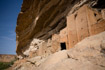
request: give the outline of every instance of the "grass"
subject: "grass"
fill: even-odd
[[[14,60],[10,62],[0,62],[0,70],[4,70],[12,66],[16,60]]]

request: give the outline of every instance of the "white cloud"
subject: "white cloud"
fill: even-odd
[[[0,38],[13,41],[16,40],[14,38],[6,37],[7,36],[4,36],[0,37]]]
[[[8,31],[9,34],[6,36],[0,36],[1,39],[10,40],[11,41],[15,41],[16,39],[16,35],[14,31]]]

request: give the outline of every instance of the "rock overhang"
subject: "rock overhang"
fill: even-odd
[[[87,3],[87,4],[93,2],[91,1],[95,2],[100,3],[103,3],[99,1],[101,0],[96,1],[96,0],[93,1],[93,0],[88,1],[88,0],[60,0],[42,0],[44,1],[38,0],[39,1],[35,0],[23,0],[22,9],[21,7],[21,12],[19,14],[17,21],[16,32],[17,48],[16,50],[17,54],[21,54],[22,53],[22,49],[28,45],[29,44],[30,44],[33,39],[33,38],[37,38],[43,40],[47,40],[52,37],[53,34],[57,34],[61,31],[60,30],[66,27],[66,20],[67,22],[66,18],[68,14],[71,14],[78,9],[83,5]],[[91,4],[95,6],[92,7],[99,6],[97,5],[99,4],[94,5],[94,4],[96,3],[93,4]],[[105,6],[102,6],[104,5],[100,6],[101,8]]]

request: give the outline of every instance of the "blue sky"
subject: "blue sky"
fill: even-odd
[[[17,17],[20,11],[23,0],[0,0],[0,54],[16,54],[15,49],[16,51],[16,36],[15,31],[17,19]]]

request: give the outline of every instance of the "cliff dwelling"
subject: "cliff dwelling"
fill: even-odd
[[[17,20],[16,31],[16,49],[17,57],[19,60],[14,64],[14,68],[16,68],[12,70],[105,70],[105,1],[103,0],[23,0],[23,5],[22,3],[21,11],[18,16]]]
[[[104,31],[105,29],[105,21],[102,17],[101,13],[90,8],[86,5],[82,7],[73,14],[72,15],[68,15],[67,18],[67,24],[66,22],[67,26],[63,29],[59,31],[61,32],[58,34],[53,35],[52,38],[55,38],[53,39],[52,40],[60,42],[61,45],[62,41],[64,43],[67,45],[66,48],[66,49],[70,49],[71,48],[80,41],[89,36],[97,34]]]
[[[79,42],[85,38],[99,33],[105,31],[105,9],[97,10],[94,8],[92,8],[87,4],[84,5],[79,8],[78,8],[75,6],[73,6],[77,8],[73,8],[72,11],[68,11],[71,9],[69,7],[63,12],[65,8],[65,6],[61,8],[64,8],[60,10],[63,10],[59,13],[61,13],[61,15],[57,15],[57,13],[59,14],[56,8],[51,7],[48,11],[46,7],[44,10],[42,8],[43,13],[39,12],[39,16],[38,14],[37,16],[38,10],[33,10],[31,9],[33,8],[27,9],[28,5],[27,7],[24,6],[24,2],[23,0],[22,12],[20,12],[18,17],[16,30],[17,36],[17,48],[16,50],[17,54],[22,56],[23,57],[25,55],[30,56],[30,53],[31,55],[33,51],[35,55],[42,55],[48,53],[52,53],[56,52],[60,50],[68,50],[73,47]],[[37,13],[30,17],[28,16],[34,13],[28,13],[28,11],[32,11]],[[58,16],[57,17],[53,22],[52,19],[54,19],[54,15]],[[29,10],[24,13],[25,9],[27,10]],[[59,4],[59,1],[55,3],[57,5],[58,2]],[[54,10],[57,12],[52,11],[50,10]],[[21,20],[22,18],[26,18],[22,20]],[[58,8],[61,6],[57,6]],[[25,17],[25,15],[27,16],[29,17]],[[69,6],[68,2],[67,5]],[[50,23],[50,24],[47,23],[51,22]],[[21,26],[24,25],[24,27]],[[34,18],[36,19],[31,19]],[[43,22],[44,24],[41,23]],[[66,11],[66,15],[65,13]]]

